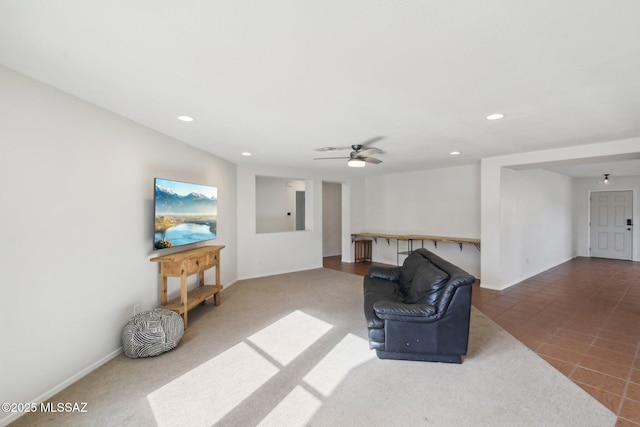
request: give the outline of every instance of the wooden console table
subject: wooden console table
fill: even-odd
[[[220,292],[223,287],[220,283],[220,251],[226,246],[205,246],[202,247],[153,258],[149,261],[160,263],[160,272],[161,276],[160,287],[161,306],[176,312],[182,316],[185,330],[188,325],[188,310],[199,304],[204,303],[207,298],[214,296],[214,305],[218,306],[220,302]],[[167,302],[167,277],[180,277],[180,297]],[[204,271],[215,267],[216,281],[215,285],[204,284]],[[187,290],[187,276],[198,273],[198,287],[190,291]]]

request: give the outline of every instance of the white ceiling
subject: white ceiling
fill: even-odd
[[[475,163],[484,157],[600,142],[640,136],[640,2],[636,0],[491,0],[481,1],[315,0],[225,0],[111,0],[4,0],[0,2],[0,63],[10,68],[235,163],[347,171],[346,160],[313,161],[313,157],[348,155],[349,151],[318,153],[314,149],[327,146],[347,146],[384,135],[374,146],[385,151],[377,156],[383,163],[349,171],[361,174],[380,174]],[[587,174],[613,173],[618,164],[640,173],[640,160],[616,162],[591,168]],[[586,166],[571,165],[567,173],[586,174]],[[495,111],[506,115],[503,120],[489,121],[484,118]],[[196,119],[188,124],[175,119],[183,113]],[[448,155],[453,149],[463,152],[458,157]],[[243,151],[254,153],[251,157],[240,156]]]

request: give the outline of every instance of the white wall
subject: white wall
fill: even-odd
[[[365,230],[354,230],[380,233],[401,234],[417,234],[469,238],[478,238],[480,234],[480,165],[475,164],[434,170],[370,177],[366,181],[366,223]],[[456,243],[439,243],[437,249],[432,242],[426,242],[424,247],[480,278],[480,251],[471,245],[463,245],[462,251]],[[395,241],[388,243],[382,239],[373,244],[373,261],[396,265],[397,259],[397,245]],[[400,250],[406,250],[407,242],[400,242]],[[401,256],[399,261],[400,265],[405,259]]]
[[[140,304],[143,310],[159,306],[159,266],[148,259],[165,252],[152,252],[153,228],[153,177],[161,177],[216,186],[219,191],[218,238],[210,243],[225,245],[221,258],[222,283],[227,285],[237,279],[237,258],[236,169],[234,165],[66,94],[0,67],[0,179],[2,190],[0,263],[2,272],[0,306],[3,348],[0,354],[0,402],[27,402],[44,399],[119,352],[122,327],[133,314],[133,304]],[[0,414],[0,424],[4,424],[10,414]]]
[[[297,214],[296,209],[296,191],[305,191],[305,181],[281,177],[270,177],[260,176],[256,178],[256,233],[295,231]]]
[[[592,163],[611,159],[617,156],[640,152],[640,137],[623,140],[510,155],[481,159],[481,227],[482,253],[481,264],[482,286],[494,289],[502,289],[537,273],[537,269],[526,264],[527,257],[515,257],[512,252],[513,248],[509,236],[520,234],[514,221],[507,212],[502,212],[505,201],[503,174],[510,175],[509,169],[536,169],[555,162],[575,162]],[[540,234],[546,236],[547,240],[545,246],[539,245],[539,251],[545,251],[544,247],[562,249],[540,257],[540,268],[548,268],[566,261],[566,235],[572,235],[576,226],[573,222],[563,230],[556,229],[556,234],[548,233],[546,229],[540,228]],[[565,192],[567,184],[564,179],[552,179],[560,188],[539,189],[540,192],[549,191],[553,194],[560,189],[560,195]],[[508,189],[507,198],[517,189]],[[572,242],[572,255],[575,255],[575,242]],[[526,178],[521,184],[527,186]],[[506,207],[512,205],[506,200]],[[573,203],[573,193],[570,197]]]
[[[510,286],[568,260],[573,257],[572,210],[572,179],[566,176],[544,170],[533,170],[517,171],[504,168],[502,172],[501,199],[501,219],[502,279],[504,287]]]
[[[598,185],[598,179],[591,179],[583,178],[574,180],[574,193],[573,197],[574,211],[573,221],[574,225],[575,241],[575,251],[578,256],[589,256],[589,201],[588,199],[591,192],[595,191],[612,190],[616,191],[625,190],[631,190],[633,193],[633,238],[632,243],[633,247],[632,258],[635,261],[640,261],[640,175],[636,176],[616,176],[607,188],[603,188]]]
[[[364,179],[344,176],[326,175],[307,170],[276,168],[265,166],[238,166],[237,184],[238,202],[238,274],[241,279],[251,278],[322,267],[322,248],[323,244],[322,231],[322,180],[338,181],[355,188],[356,192],[364,193]],[[256,234],[255,176],[287,177],[305,180],[307,211],[307,230],[299,231]],[[347,207],[350,213],[342,228],[343,240],[347,239],[350,232],[352,218],[363,216],[364,202],[359,207],[352,199]],[[343,203],[343,213],[345,208]]]
[[[343,182],[341,190],[342,196],[341,200],[342,214],[342,262],[353,262],[355,253],[354,246],[351,241],[351,233],[360,232],[365,231],[366,221],[365,184],[365,180],[347,182]]]

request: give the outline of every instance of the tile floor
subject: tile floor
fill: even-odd
[[[638,353],[640,344],[640,263],[592,258],[576,258],[502,291],[495,291],[475,286],[473,292],[473,305],[618,415],[617,427],[640,426],[640,358]],[[339,257],[327,257],[324,266],[363,275],[372,263],[341,263]]]

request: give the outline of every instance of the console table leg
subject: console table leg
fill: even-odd
[[[181,301],[183,308],[183,315],[182,313],[184,324],[184,329],[186,330],[188,323],[188,301],[187,280],[187,276],[186,271],[183,270],[181,276]]]
[[[162,274],[161,281],[161,290],[160,294],[161,304],[163,306],[167,304],[167,276],[163,275]]]

